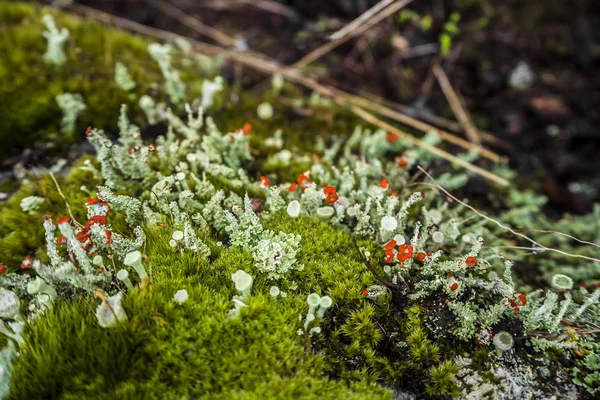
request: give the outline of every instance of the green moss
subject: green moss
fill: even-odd
[[[420,307],[415,305],[405,310],[406,320],[403,328],[407,337],[406,341],[408,345],[412,358],[413,362],[417,368],[424,368],[439,361],[439,350],[438,346],[432,343],[427,336],[424,325],[420,315]]]
[[[30,177],[8,201],[0,206],[0,263],[13,268],[21,263],[25,256],[41,257],[45,261],[45,254],[43,250],[44,238],[45,233],[42,227],[42,217],[47,216],[62,216],[67,215],[67,208],[52,179],[48,174],[38,179]],[[66,177],[56,176],[58,183],[70,206],[74,216],[79,221],[86,221],[86,214],[85,201],[89,194],[82,190],[82,185],[93,191],[100,182],[94,178],[91,172],[77,168],[86,158],[77,162]],[[22,199],[32,195],[43,197],[45,201],[36,212],[26,213],[21,210],[20,205]]]
[[[435,367],[431,368],[430,373],[431,379],[426,386],[426,393],[432,396],[458,397],[461,393],[454,379],[455,374],[459,372],[459,367],[449,361],[446,361]]]
[[[42,140],[51,140],[57,144],[83,140],[85,127],[91,126],[115,131],[118,111],[121,104],[127,104],[132,122],[141,126],[146,122],[136,103],[140,95],[149,94],[156,99],[166,99],[159,86],[163,79],[157,64],[151,59],[147,51],[149,40],[91,21],[85,21],[75,16],[27,4],[0,1],[0,35],[3,39],[0,43],[0,79],[11,83],[0,88],[0,133],[0,159]],[[264,138],[271,136],[277,128],[283,129],[285,147],[313,151],[315,143],[314,138],[319,135],[350,133],[358,122],[357,118],[338,108],[311,110],[312,117],[302,116],[284,106],[270,93],[263,96],[242,93],[240,102],[226,105],[215,117],[222,131],[234,131],[242,127],[245,122],[252,121],[255,146],[261,149]],[[60,67],[49,65],[43,61],[46,46],[41,19],[45,13],[55,16],[58,26],[69,28],[70,36],[66,45],[67,63]],[[56,95],[65,92],[80,93],[88,108],[78,117],[76,137],[67,138],[59,133],[62,114],[55,100]],[[188,100],[198,96],[204,72],[202,65],[175,56],[175,64],[187,86]],[[137,85],[130,94],[118,88],[114,79],[115,64],[118,60],[128,68]],[[256,119],[256,106],[267,99],[275,105],[274,119],[266,120]],[[291,91],[302,95],[296,88]]]
[[[150,258],[150,267],[153,283],[143,290],[134,290],[125,297],[124,304],[130,322],[114,329],[102,329],[98,325],[92,312],[99,301],[91,299],[57,305],[27,331],[20,357],[15,365],[11,398],[190,398],[206,395],[210,398],[366,398],[392,398],[390,393],[374,384],[368,375],[356,374],[343,381],[328,379],[324,357],[307,349],[304,336],[298,336],[298,315],[306,312],[305,293],[301,289],[285,298],[272,299],[267,293],[272,283],[257,275],[250,253],[234,249],[224,249],[212,244],[213,255],[210,262],[190,253],[177,254],[167,243],[171,232],[166,229],[149,229],[146,252]],[[231,299],[235,292],[230,276],[238,269],[246,270],[256,276],[251,295],[239,318],[228,319],[227,313],[232,307]],[[313,264],[306,274],[320,275],[314,269],[328,258],[328,252],[317,257],[309,252],[304,260]],[[173,301],[173,296],[178,289],[187,289],[190,298],[180,306]],[[332,293],[337,306],[341,307],[354,296],[341,297]],[[325,278],[321,290],[326,290],[334,283]],[[367,310],[365,315],[354,317],[355,322],[369,317]],[[305,232],[310,225],[306,220],[299,229]]]
[[[118,111],[121,104],[128,104],[133,122],[140,124],[144,122],[141,112],[135,105],[140,95],[148,93],[163,99],[156,83],[163,82],[158,66],[150,57],[147,51],[149,40],[114,29],[93,21],[84,21],[77,17],[49,9],[20,3],[0,2],[0,55],[0,80],[11,84],[0,87],[0,159],[23,148],[32,146],[35,141],[44,139],[53,141],[57,144],[83,139],[85,127],[92,125],[98,128],[115,129]],[[71,33],[65,48],[69,60],[65,65],[58,67],[44,63],[43,56],[46,50],[46,41],[42,34],[44,28],[40,20],[45,13],[53,15],[59,27],[66,27]],[[62,114],[55,100],[56,95],[65,92],[80,93],[88,107],[79,117],[76,137],[67,138],[58,133]],[[113,77],[117,60],[126,65],[137,85],[131,94],[117,87]],[[188,83],[188,92],[191,98],[199,93],[200,75],[199,66],[182,67],[182,79]]]

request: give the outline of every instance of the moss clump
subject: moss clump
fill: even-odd
[[[44,242],[44,230],[40,229],[43,216],[60,216],[67,215],[67,209],[65,203],[50,175],[45,175],[40,178],[30,177],[8,201],[0,206],[0,263],[10,266],[19,265],[25,256],[41,257],[45,260],[42,246]],[[78,168],[87,158],[82,158],[65,177],[57,176],[57,181],[66,199],[71,206],[75,218],[81,221],[86,219],[85,200],[101,182],[93,176],[91,172]],[[24,198],[33,195],[43,197],[44,201],[37,210],[27,213],[21,210],[20,203]],[[81,187],[86,187],[90,192],[83,191]]]
[[[0,160],[40,140],[51,140],[56,145],[82,140],[86,126],[115,130],[116,112],[121,104],[127,104],[131,121],[142,126],[146,120],[136,103],[141,95],[148,94],[158,100],[167,100],[159,84],[164,81],[157,63],[149,56],[147,48],[151,41],[95,22],[86,20],[51,9],[20,3],[0,2],[0,34],[3,39],[0,44],[0,80],[12,82],[0,88]],[[267,120],[256,119],[256,105],[266,100],[276,102],[272,93],[260,99],[253,95],[242,94],[240,102],[228,105],[215,115],[221,129],[233,131],[241,128],[247,121],[252,120],[255,135],[254,143],[260,148],[265,137],[271,136],[276,128],[282,129],[285,147],[313,151],[315,136],[334,133],[351,132],[358,120],[336,107],[307,110],[313,115],[306,117],[283,107],[276,107],[274,118]],[[46,46],[41,19],[44,14],[52,14],[58,26],[67,28],[71,34],[65,46],[67,62],[59,67],[46,63],[43,58]],[[81,94],[87,107],[78,118],[75,137],[66,137],[59,133],[62,114],[55,99],[57,95],[66,92]],[[202,75],[212,74],[201,61],[195,62],[193,58],[175,56],[174,63],[187,87],[187,99],[192,99],[201,93]],[[115,66],[118,61],[126,66],[137,86],[130,93],[120,89],[115,82]]]
[[[92,312],[97,302],[91,299],[57,305],[28,330],[12,379],[11,398],[43,397],[48,398],[179,398],[183,397],[236,398],[391,398],[390,393],[374,384],[368,376],[340,381],[328,379],[325,359],[306,349],[303,336],[295,334],[299,327],[298,314],[306,312],[305,293],[301,289],[285,298],[272,299],[267,293],[271,283],[257,274],[247,308],[243,308],[239,318],[228,319],[227,314],[232,307],[231,299],[235,292],[230,275],[240,268],[253,274],[255,267],[249,252],[212,246],[213,259],[209,262],[191,253],[178,254],[168,245],[169,233],[166,229],[155,228],[148,231],[147,253],[150,260],[153,283],[142,290],[136,289],[125,297],[124,306],[129,317],[128,323],[115,329],[100,328]],[[325,252],[320,258],[308,253],[305,260],[313,262],[312,269],[305,271],[306,276],[319,274],[314,268],[325,261],[330,253]],[[178,289],[186,289],[190,297],[183,305],[173,302],[173,296]],[[340,290],[330,292],[341,308],[352,299],[339,299]],[[332,281],[324,279],[323,290],[334,285]],[[344,264],[337,264],[338,273],[344,268]],[[310,225],[308,220],[299,230]]]
[[[54,9],[44,8],[18,3],[0,2],[0,55],[0,81],[11,83],[0,87],[0,159],[41,140],[52,140],[55,145],[82,139],[85,128],[90,125],[100,128],[115,128],[115,112],[121,104],[128,104],[133,122],[143,123],[141,110],[135,106],[140,95],[149,94],[159,98],[164,98],[157,83],[164,82],[159,69],[147,52],[148,40],[90,21],[84,21],[77,17],[58,12]],[[59,67],[46,63],[43,58],[46,48],[46,41],[42,33],[45,29],[40,20],[45,13],[53,15],[59,27],[66,27],[71,33],[65,48],[68,62]],[[59,133],[62,113],[55,99],[57,95],[66,92],[77,93],[82,95],[87,108],[79,117],[76,137],[65,137]],[[119,88],[114,80],[116,61],[125,64],[137,85],[130,93]],[[182,69],[182,80],[188,83],[188,92],[191,98],[199,93],[201,71],[199,66],[189,65]]]
[[[460,396],[461,392],[458,387],[454,379],[455,374],[459,372],[459,367],[449,361],[446,361],[438,366],[431,368],[430,372],[431,380],[426,386],[426,393],[433,396],[451,396],[453,397]]]
[[[409,308],[405,311],[406,317],[406,321],[404,325],[404,330],[407,337],[406,341],[415,367],[419,369],[423,369],[427,366],[439,361],[439,347],[432,343],[429,339],[425,330],[425,327],[421,318],[420,307],[415,305]]]

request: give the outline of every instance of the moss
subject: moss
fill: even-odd
[[[158,66],[147,53],[148,40],[103,25],[97,22],[89,21],[51,9],[18,3],[0,2],[0,55],[0,80],[12,83],[0,87],[0,159],[25,147],[31,147],[35,141],[52,140],[55,144],[70,143],[83,138],[85,127],[90,126],[114,130],[116,125],[116,115],[121,104],[128,104],[133,122],[140,124],[144,122],[141,111],[133,107],[140,95],[150,93],[158,98],[162,97],[155,82],[163,82]],[[59,27],[66,27],[70,32],[70,37],[65,47],[68,58],[66,65],[59,67],[46,64],[43,59],[46,48],[46,41],[42,34],[44,28],[40,18],[45,14],[53,14]],[[58,133],[62,114],[55,100],[56,95],[65,92],[80,93],[88,107],[79,117],[76,137],[65,137]],[[113,77],[117,60],[126,65],[137,85],[131,94],[117,87]],[[188,92],[191,98],[199,93],[199,67],[190,66],[182,69],[182,79],[188,83]]]
[[[19,265],[25,256],[31,256],[40,257],[45,260],[43,248],[45,234],[42,225],[42,216],[65,216],[68,212],[64,200],[58,191],[55,184],[49,175],[44,175],[40,178],[30,177],[8,201],[0,206],[0,264],[6,264],[9,268]],[[85,221],[86,215],[85,201],[88,194],[80,188],[84,186],[92,190],[101,182],[94,178],[91,172],[77,168],[86,158],[82,158],[65,177],[56,176],[59,185],[72,210],[73,214],[78,221]],[[20,203],[23,198],[32,195],[43,197],[45,201],[36,212],[26,213],[21,210]]]
[[[455,397],[459,396],[461,393],[454,379],[455,374],[459,372],[459,367],[449,361],[445,361],[438,366],[432,368],[430,371],[431,380],[426,384],[426,393],[432,396]]]
[[[26,332],[22,355],[15,364],[11,398],[195,398],[202,396],[209,398],[366,398],[391,398],[391,394],[378,386],[366,375],[355,375],[345,381],[332,380],[327,377],[324,357],[305,348],[304,336],[297,336],[298,314],[306,312],[305,293],[301,289],[285,298],[272,299],[267,293],[271,283],[256,273],[250,253],[234,249],[223,249],[212,244],[213,258],[209,262],[191,253],[177,254],[168,246],[169,230],[156,228],[148,230],[147,254],[151,263],[152,284],[142,290],[135,289],[125,297],[124,304],[130,322],[114,329],[101,329],[92,314],[97,301],[89,299],[72,303],[58,304]],[[239,318],[227,319],[234,291],[230,276],[237,269],[247,270],[256,277],[247,308],[243,308]],[[180,306],[171,299],[178,289],[187,289],[190,298]],[[314,266],[326,260],[328,253],[313,260]],[[331,283],[326,280],[323,289]]]
[[[51,9],[20,3],[0,2],[0,35],[4,38],[0,43],[0,79],[12,82],[0,88],[0,132],[6,132],[0,135],[0,159],[42,140],[51,140],[57,145],[82,140],[85,128],[90,125],[115,131],[118,110],[121,104],[127,104],[132,122],[141,126],[146,121],[136,103],[140,95],[149,94],[158,99],[165,99],[158,85],[163,79],[157,64],[152,60],[147,51],[150,40]],[[234,131],[242,127],[245,122],[252,121],[255,146],[260,149],[265,138],[271,136],[276,129],[282,129],[286,148],[313,151],[315,144],[314,138],[319,135],[351,133],[359,119],[336,107],[308,111],[312,116],[308,117],[296,113],[285,106],[271,93],[261,96],[251,93],[242,93],[239,102],[227,104],[214,116],[223,131]],[[46,49],[41,18],[45,14],[53,14],[59,27],[66,27],[72,33],[65,47],[68,58],[66,65],[57,67],[46,64],[42,57]],[[76,137],[65,137],[59,133],[62,114],[55,100],[56,95],[65,92],[80,93],[88,108],[78,117]],[[191,63],[189,59],[175,58],[175,65],[180,70],[182,80],[187,84],[188,100],[199,95],[204,70],[200,63]],[[116,61],[123,63],[128,69],[137,85],[130,93],[118,88],[113,77]],[[274,117],[269,120],[256,119],[256,106],[266,100],[275,105]],[[296,88],[289,88],[291,92],[303,96]]]
[[[427,336],[421,315],[420,308],[417,304],[405,310],[406,320],[403,328],[407,337],[406,341],[414,363],[416,368],[424,368],[439,361],[439,350],[438,346],[432,343]]]

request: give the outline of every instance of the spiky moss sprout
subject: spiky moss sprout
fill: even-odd
[[[439,347],[431,342],[428,338],[421,315],[421,311],[419,306],[415,305],[409,308],[405,311],[406,319],[403,329],[407,336],[406,342],[412,358],[415,367],[420,369],[425,368],[432,363],[436,363],[439,359]]]
[[[94,315],[89,312],[90,299],[59,303],[27,330],[13,374],[10,398],[149,398],[214,396],[222,398],[243,397],[330,399],[345,398],[392,399],[391,393],[374,384],[372,377],[356,374],[345,381],[330,379],[324,358],[305,349],[303,341],[295,333],[298,328],[297,314],[306,307],[305,294],[289,295],[276,301],[269,295],[269,282],[262,276],[257,276],[247,307],[241,310],[239,318],[227,319],[231,298],[237,291],[231,283],[231,275],[238,269],[252,271],[255,267],[250,253],[236,249],[225,249],[210,242],[212,257],[210,261],[190,252],[174,255],[168,243],[170,236],[168,229],[152,228],[148,232],[147,253],[153,264],[153,283],[142,290],[131,291],[123,300],[123,307],[130,321],[107,330],[99,326]],[[182,287],[187,287],[188,300],[180,304],[173,301],[173,294]],[[326,278],[324,286],[333,284]],[[346,295],[345,303],[353,301]],[[346,267],[339,264],[338,272]]]
[[[455,376],[459,371],[459,367],[451,362],[450,361],[446,361],[430,369],[430,380],[426,385],[426,393],[431,396],[442,397],[448,397],[450,396],[455,397],[460,396],[461,392],[456,383]]]

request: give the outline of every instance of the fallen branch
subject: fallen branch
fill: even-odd
[[[430,124],[434,125],[447,131],[451,131],[455,133],[465,132],[464,131],[461,126],[457,123],[422,110],[418,108],[412,107],[387,100],[368,92],[363,91],[359,91],[360,95],[370,101],[385,106],[408,116],[416,116],[421,119],[426,121]],[[477,129],[483,141],[507,149],[514,149],[513,145],[510,143],[500,139],[492,133]]]

